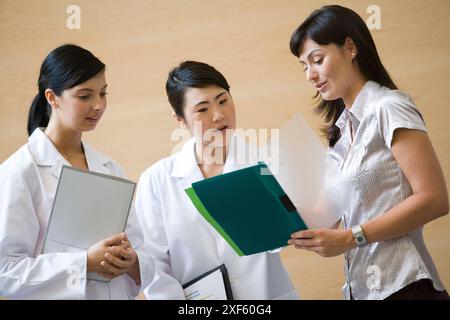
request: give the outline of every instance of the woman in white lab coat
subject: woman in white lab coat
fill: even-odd
[[[228,272],[234,299],[297,299],[298,297],[277,251],[239,257],[220,235],[198,212],[184,191],[193,183],[200,180],[255,164],[255,160],[240,161],[242,154],[238,155],[237,151],[247,149],[240,139],[233,134],[235,127],[235,109],[227,81],[221,73],[207,64],[187,60],[170,72],[166,85],[169,102],[174,110],[173,115],[180,126],[188,128],[193,137],[185,143],[181,151],[154,164],[141,175],[138,185],[136,200],[136,213],[142,225],[146,248],[152,253],[156,260],[156,274],[152,283],[143,290],[147,299],[185,299],[182,285],[224,263]],[[208,135],[214,138],[208,140]]]
[[[106,107],[106,96],[105,65],[88,51],[75,45],[64,45],[53,50],[43,62],[38,82],[39,92],[33,101],[29,114],[28,125],[29,141],[0,166],[0,184],[2,188],[0,195],[0,296],[19,299],[130,299],[138,294],[141,278],[151,274],[153,269],[152,260],[142,253],[134,251],[125,233],[114,235],[97,243],[84,252],[73,252],[41,254],[44,238],[62,165],[68,165],[101,173],[123,177],[125,173],[116,162],[91,148],[81,140],[83,132],[95,129]],[[132,212],[126,229],[134,246],[139,246],[139,231]],[[107,283],[87,279],[86,272],[96,272],[113,280]],[[145,262],[145,274],[140,273],[139,263]]]

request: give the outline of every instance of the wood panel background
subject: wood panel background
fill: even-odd
[[[205,61],[224,73],[229,81],[237,110],[238,126],[244,128],[278,128],[296,112],[300,111],[318,134],[321,120],[312,114],[312,88],[306,82],[299,64],[289,51],[288,43],[292,32],[309,13],[327,2],[307,0],[218,0],[86,1],[49,0],[45,1],[0,0],[0,163],[27,141],[26,122],[30,102],[37,92],[37,78],[41,63],[50,50],[64,43],[74,43],[86,47],[107,64],[108,109],[96,131],[85,135],[85,140],[97,149],[111,156],[123,166],[131,179],[137,180],[140,173],[162,157],[168,156],[176,142],[170,140],[170,134],[176,127],[165,95],[164,86],[168,70],[181,61],[189,59]],[[429,133],[444,170],[448,187],[450,180],[450,113],[448,105],[450,94],[448,87],[450,80],[450,2],[446,0],[434,0],[426,1],[350,0],[336,2],[354,9],[366,20],[371,15],[365,11],[369,5],[376,4],[381,8],[381,30],[371,30],[383,61],[401,88],[411,94],[424,115]],[[283,259],[302,299],[342,299],[341,286],[344,280],[342,258],[322,258],[316,255],[287,248],[283,253]],[[425,226],[425,235],[427,243],[444,283],[450,288],[450,218],[446,216]],[[67,6],[75,4],[81,8],[81,30],[66,29]]]

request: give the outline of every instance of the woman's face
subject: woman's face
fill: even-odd
[[[186,125],[197,142],[205,146],[208,145],[216,147],[222,147],[228,145],[229,139],[235,128],[236,122],[234,101],[228,91],[216,85],[212,85],[204,88],[189,88],[185,91],[184,98],[184,119],[177,118],[179,122]]]
[[[305,72],[307,81],[311,82],[312,86],[319,92],[323,100],[335,100],[340,98],[344,98],[351,92],[352,82],[355,78],[356,64],[352,60],[356,57],[357,51],[352,42],[346,43],[341,47],[334,44],[324,45],[320,45],[310,39],[306,39],[303,45],[299,58]]]
[[[52,117],[57,116],[58,120],[63,127],[79,132],[94,130],[106,108],[107,103],[106,98],[106,88],[107,86],[104,71],[102,73],[77,86],[64,90],[60,95],[54,97],[54,104],[52,104]]]

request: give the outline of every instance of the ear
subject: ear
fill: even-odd
[[[186,128],[186,124],[184,118],[178,115],[177,115],[173,110],[172,115],[178,126],[182,128]]]
[[[345,52],[349,54],[348,55],[352,58],[353,61],[355,59],[358,53],[358,49],[355,44],[353,40],[349,37],[348,36],[345,40],[344,47]]]
[[[56,95],[52,89],[46,89],[45,92],[45,96],[47,101],[53,109],[54,108],[58,108],[59,106],[59,99],[57,95]]]

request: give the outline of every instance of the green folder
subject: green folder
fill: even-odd
[[[239,256],[250,255],[286,246],[291,234],[296,231],[308,229],[295,207],[265,163],[261,162],[256,165],[217,176],[193,183],[191,188],[185,190],[187,194],[199,212],[221,235],[236,252]]]

